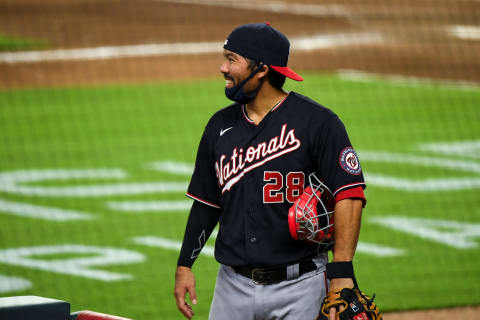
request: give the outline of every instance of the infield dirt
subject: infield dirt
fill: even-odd
[[[278,9],[276,13],[268,10],[273,1],[244,1],[244,7],[251,3],[252,9],[233,8],[232,1],[209,1],[218,5],[193,4],[203,1],[102,0],[4,0],[0,2],[0,31],[8,35],[46,40],[51,44],[49,49],[88,48],[155,43],[223,42],[227,34],[236,26],[243,23],[268,21],[290,38],[315,36],[321,34],[337,35],[340,39],[344,34],[361,33],[381,34],[382,41],[371,44],[338,46],[320,50],[295,52],[293,47],[289,65],[303,72],[334,72],[339,69],[352,69],[383,74],[405,75],[419,77],[480,82],[480,41],[462,40],[452,35],[451,28],[456,25],[477,25],[480,2],[472,1],[423,0],[418,2],[406,1],[323,1],[320,7],[313,1],[289,1],[291,5],[301,9],[296,13]],[[134,83],[170,80],[195,79],[219,76],[219,66],[222,60],[219,47],[219,54],[175,55],[80,61],[57,61],[9,64],[0,62],[0,88],[12,88],[64,85],[85,85],[111,83]],[[262,2],[266,9],[260,10]]]

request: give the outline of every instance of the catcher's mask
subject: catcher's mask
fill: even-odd
[[[296,201],[294,211],[289,212],[288,220],[290,233],[293,238],[297,240],[301,240],[310,243],[320,244],[329,246],[333,244],[334,240],[334,223],[333,214],[335,205],[335,201],[332,193],[329,188],[318,179],[314,173],[308,176],[309,184],[305,189],[303,194],[301,195],[302,199]]]

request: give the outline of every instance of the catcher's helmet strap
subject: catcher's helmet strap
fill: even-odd
[[[327,264],[326,267],[326,275],[328,279],[343,278],[350,278],[353,280],[355,287],[358,287],[354,273],[354,270],[352,261],[348,261],[344,262],[332,262]]]

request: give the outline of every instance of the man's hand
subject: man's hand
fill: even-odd
[[[179,310],[186,318],[191,319],[194,315],[192,307],[185,301],[186,293],[188,292],[191,301],[195,306],[197,303],[197,299],[195,289],[195,278],[193,273],[191,269],[187,267],[182,266],[178,266],[176,271],[175,280],[175,287],[174,294],[176,301],[177,307]]]
[[[354,287],[354,283],[352,279],[350,278],[334,278],[336,279],[331,279],[330,284],[329,290],[332,291],[342,288],[352,288]],[[329,311],[329,320],[339,320],[339,316],[337,314],[336,309],[332,307]],[[343,307],[340,307],[342,308],[342,309],[338,311],[343,311]]]

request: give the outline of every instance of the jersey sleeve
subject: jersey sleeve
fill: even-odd
[[[334,196],[345,190],[360,187],[363,189],[366,187],[361,166],[357,155],[351,144],[344,125],[336,115],[329,116],[318,130],[314,138],[313,148],[314,156],[317,162],[318,174],[324,182],[331,190]]]
[[[195,200],[215,208],[220,208],[219,199],[219,189],[215,171],[214,168],[214,156],[213,141],[209,139],[208,130],[208,125],[203,134],[198,148],[194,171],[186,195],[187,196]]]

